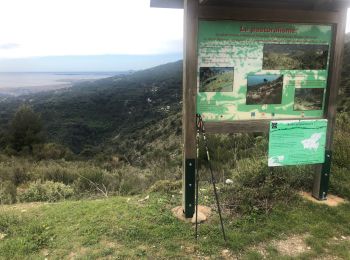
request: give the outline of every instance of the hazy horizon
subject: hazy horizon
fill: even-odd
[[[182,58],[183,10],[150,8],[150,0],[134,0],[124,1],[106,0],[102,1],[94,0],[49,0],[3,0],[0,4],[0,72],[27,72],[38,71],[42,72],[73,71],[113,71],[140,70],[180,59]]]
[[[0,59],[0,72],[4,72],[8,73],[13,72],[104,72],[115,71],[117,72],[133,70],[140,70],[145,69],[166,63],[176,61],[182,59],[182,53],[168,53],[170,54],[150,55],[78,55],[58,56],[36,57],[12,59]]]

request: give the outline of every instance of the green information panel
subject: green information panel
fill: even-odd
[[[299,120],[277,121],[270,121],[269,146],[268,165],[272,166],[297,165],[323,163],[325,158],[325,149],[327,126],[327,119],[322,119],[320,120]]]
[[[197,100],[197,113],[200,113],[205,121],[225,121],[267,119],[286,119],[319,118],[323,116],[328,73],[330,51],[332,40],[332,25],[247,22],[233,21],[209,21],[199,20],[198,43]]]

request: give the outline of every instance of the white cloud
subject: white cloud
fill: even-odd
[[[346,33],[350,32],[350,8],[348,8],[347,17],[346,32]]]
[[[28,0],[0,0],[0,46],[5,46],[0,49],[0,58],[15,58],[39,56],[66,55],[130,54],[155,54],[173,52],[178,52],[182,50],[183,11],[174,9],[158,9],[149,7],[149,0]],[[347,21],[347,32],[350,32],[350,14]]]
[[[3,43],[5,44],[0,44],[0,49],[11,49],[18,48],[19,46],[18,44],[14,43]]]
[[[182,19],[183,11],[171,9],[157,9],[149,7],[149,0],[18,0],[0,0],[0,46],[10,43],[15,44],[17,48],[0,48],[0,58],[12,58],[36,56],[67,55],[126,54],[152,54],[181,51],[182,45]]]

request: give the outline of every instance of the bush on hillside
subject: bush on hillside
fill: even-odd
[[[25,161],[19,160],[13,160],[15,161],[4,162],[0,162],[0,182],[6,181],[10,181],[16,186],[26,182],[30,180],[30,174],[28,170],[28,165]]]
[[[330,181],[330,192],[345,198],[350,199],[350,171],[348,168],[340,167],[333,165],[331,170]]]
[[[349,113],[340,113],[337,117],[336,127],[334,135],[334,144],[331,173],[330,178],[330,192],[334,193],[340,196],[350,199],[350,135],[349,137],[350,130],[350,117]]]
[[[334,152],[332,160],[333,164],[337,166],[338,167],[344,167],[350,170],[350,139],[349,135],[350,131],[350,115],[347,113],[340,113],[337,117],[336,125],[336,129],[334,135],[334,145],[333,143],[334,148],[333,150]]]
[[[60,159],[64,159],[69,160],[73,158],[73,152],[68,148],[62,145],[54,143],[44,143],[46,144],[37,145],[33,146],[33,154],[37,159],[42,160],[48,160],[52,159],[55,160]]]
[[[26,148],[31,152],[34,144],[40,143],[42,141],[42,137],[40,135],[42,128],[42,124],[41,120],[40,115],[35,113],[31,107],[23,105],[18,108],[10,124],[10,142],[12,146],[16,151],[20,151]]]
[[[10,181],[3,181],[5,182],[0,182],[0,204],[11,204],[16,202],[16,186]]]
[[[108,184],[106,180],[107,171],[103,169],[96,167],[92,167],[90,168],[86,168],[81,171],[77,171],[77,180],[76,178],[73,185],[76,193],[80,193],[85,192],[95,193],[99,191],[98,189],[102,189],[106,192],[108,193],[108,190],[106,186]]]
[[[238,163],[232,174],[233,184],[225,187],[222,195],[226,204],[232,211],[240,213],[250,213],[254,212],[259,213],[267,213],[278,203],[284,203],[286,204],[295,198],[296,190],[307,189],[311,189],[312,183],[312,167],[278,167],[270,168],[267,166],[266,159],[246,159],[238,162]]]
[[[35,202],[39,201],[56,202],[60,200],[69,198],[69,197],[73,196],[74,192],[73,188],[68,185],[61,183],[49,181],[42,182],[38,181],[29,183],[29,187],[20,192],[18,196],[19,201],[24,202]]]
[[[79,170],[77,178],[74,182],[74,189],[77,194],[85,193],[94,194],[99,193],[105,196],[112,194],[123,195],[140,193],[146,190],[151,184],[151,180],[152,172],[148,170],[142,170],[138,168],[126,165],[123,166],[123,167],[109,171],[95,166]]]
[[[79,164],[75,163],[70,163],[50,161],[43,161],[31,168],[31,174],[32,180],[50,181],[57,182],[61,182],[67,185],[72,184],[78,177],[77,172],[79,168]]]
[[[182,185],[182,181],[180,180],[160,180],[156,182],[149,188],[149,190],[147,191],[152,192],[171,193],[177,192],[181,190]]]
[[[110,177],[117,181],[114,187],[116,194],[121,195],[131,195],[141,193],[145,191],[152,184],[151,179],[153,172],[148,169],[140,169],[129,165],[125,165],[124,167],[115,170],[110,173]]]

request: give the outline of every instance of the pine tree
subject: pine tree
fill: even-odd
[[[24,147],[28,147],[32,152],[33,144],[40,143],[41,141],[40,133],[42,129],[42,125],[40,117],[37,113],[34,112],[32,108],[26,105],[21,105],[16,112],[11,122],[10,127],[10,131],[11,143],[14,149],[18,151],[22,150]]]

